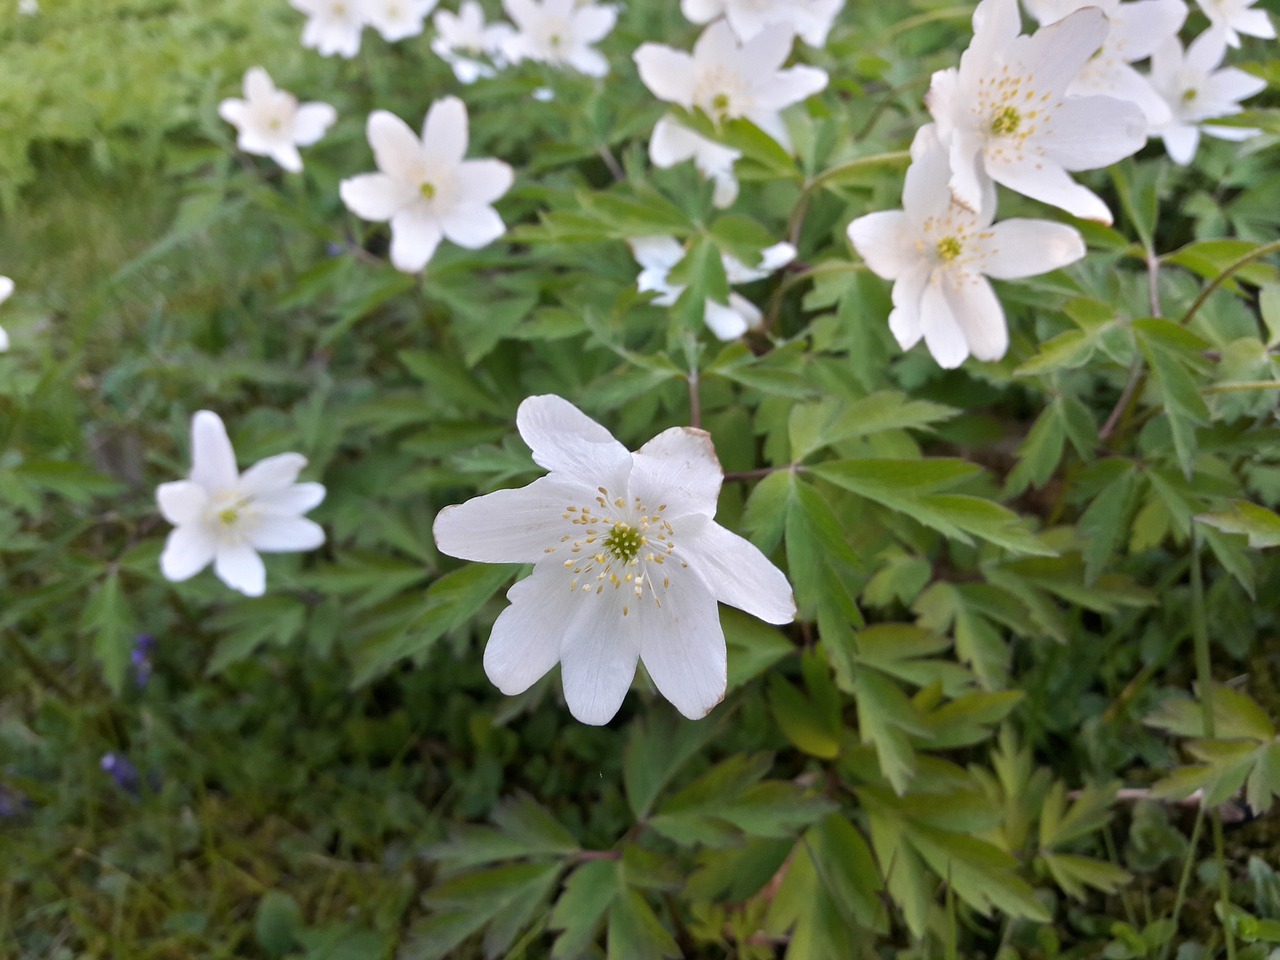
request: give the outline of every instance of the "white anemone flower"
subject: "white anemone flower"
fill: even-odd
[[[508,191],[513,181],[512,167],[497,159],[464,159],[468,143],[468,118],[465,105],[456,97],[445,97],[432,104],[426,116],[421,141],[404,121],[387,111],[376,111],[368,118],[367,133],[380,172],[359,175],[342,181],[339,194],[348,208],[359,217],[375,222],[390,221],[392,236],[390,258],[396,269],[411,273],[423,270],[443,238],[470,250],[486,246],[504,233],[505,225],[491,204]]]
[[[1157,126],[1170,120],[1169,108],[1147,78],[1130,65],[1146,59],[1164,42],[1177,34],[1188,14],[1184,0],[1139,0],[1123,3],[1119,0],[1024,0],[1025,5],[1041,24],[1053,23],[1086,6],[1097,6],[1106,14],[1110,28],[1102,47],[1088,62],[1066,89],[1070,96],[1105,95],[1135,103],[1141,108],[1150,126]]]
[[[456,14],[446,10],[437,11],[433,18],[436,34],[431,43],[432,51],[451,66],[457,79],[464,84],[474,83],[478,78],[494,76],[496,66],[501,66],[505,60],[502,54],[503,47],[514,35],[513,27],[505,23],[486,25],[482,8],[476,0],[464,0]]]
[[[6,276],[0,276],[0,304],[3,304],[12,294],[15,288],[14,280]],[[7,351],[10,344],[9,337],[2,327],[0,329],[0,352]]]
[[[221,101],[218,110],[223,119],[238,129],[237,147],[247,153],[270,157],[286,170],[297,173],[303,169],[298,147],[311,145],[321,139],[337,117],[335,107],[323,102],[310,102],[299,105],[293,94],[276,88],[265,68],[255,66],[246,71],[243,80],[244,99],[231,98]]]
[[[642,268],[637,283],[639,291],[658,293],[652,302],[660,306],[673,306],[686,287],[669,282],[669,273],[685,256],[686,250],[673,236],[636,237],[628,241],[635,258]],[[758,307],[740,295],[730,291],[727,304],[721,304],[711,299],[705,301],[704,321],[715,336],[722,341],[731,341],[760,326],[763,316]],[[797,253],[792,245],[784,242],[762,250],[760,265],[751,268],[730,254],[721,254],[727,281],[731,284],[749,283],[764,278],[792,261]]]
[[[681,9],[684,16],[693,23],[704,24],[723,16],[741,40],[748,41],[773,25],[788,25],[808,45],[817,48],[824,47],[832,24],[844,5],[844,0],[681,0]]]
[[[362,4],[366,23],[371,26],[388,42],[395,42],[421,33],[426,16],[435,8],[439,0],[354,0]]]
[[[1111,213],[1099,197],[1073,180],[1067,172],[1105,167],[1137,151],[1145,143],[1147,126],[1141,110],[1133,103],[1107,96],[1067,96],[1067,89],[1106,40],[1109,28],[1105,14],[1096,7],[1083,8],[1029,36],[1021,36],[1017,0],[982,0],[973,15],[974,36],[958,67],[934,73],[926,102],[950,155],[951,189],[960,203],[976,209],[988,177],[1024,195],[1061,208],[1075,216],[1110,224]]]
[[[657,121],[650,139],[649,148],[650,160],[659,168],[666,169],[691,159],[700,174],[714,183],[713,205],[722,209],[731,205],[739,194],[739,184],[734,172],[734,163],[742,156],[740,151],[716,142],[691,130],[670,116],[664,116]]]
[[[569,0],[503,0],[504,8],[514,23],[516,31],[504,45],[504,53],[514,62],[530,60],[573,69],[588,76],[604,77],[609,71],[607,59],[591,46],[606,36],[614,27],[617,16],[616,8]]]
[[[796,609],[788,580],[754,545],[713,521],[723,475],[708,433],[679,426],[662,432],[632,454],[598,423],[558,396],[534,396],[523,401],[517,413],[518,430],[547,475],[522,488],[498,491],[440,511],[433,527],[438,547],[445,554],[484,563],[533,563],[533,573],[507,591],[511,605],[497,618],[484,653],[484,667],[491,681],[506,695],[523,692],[559,662],[565,698],[574,717],[587,724],[605,724],[615,715],[630,686],[639,659],[658,689],[688,719],[702,718],[722,700],[726,690],[726,646],[716,607],[719,600],[775,625],[792,621]]]
[[[1266,39],[1274,39],[1276,35],[1275,28],[1265,11],[1252,8],[1256,0],[1197,0],[1198,4],[1209,20],[1212,29],[1222,31],[1226,44],[1232,47],[1240,47],[1240,34]]]
[[[852,244],[873,272],[894,282],[889,327],[902,348],[907,350],[922,339],[940,367],[956,368],[970,355],[985,361],[1001,359],[1008,348],[1008,333],[1002,307],[986,278],[1015,279],[1037,275],[1069,264],[1085,256],[1085,245],[1078,231],[1068,226],[1041,220],[1011,219],[993,224],[996,207],[994,186],[988,182],[974,210],[957,202],[950,192],[948,155],[931,124],[919,130],[912,146],[912,162],[905,176],[902,210],[876,212],[855,219],[847,229]]]
[[[710,25],[696,41],[692,54],[659,44],[643,43],[633,55],[641,78],[654,96],[690,110],[699,109],[717,123],[736,118],[747,118],[789,150],[790,140],[780,111],[824,89],[829,79],[825,71],[808,65],[782,69],[795,39],[789,26],[764,31],[745,43],[740,42],[727,22],[720,20]]]
[[[363,29],[366,23],[364,0],[289,0],[291,7],[309,16],[301,40],[303,47],[316,49],[323,57],[336,54],[345,58],[353,58],[358,53]]]
[[[295,479],[308,462],[300,453],[284,453],[264,459],[241,474],[222,420],[211,411],[198,411],[192,419],[192,469],[189,479],[161,484],[157,489],[157,503],[164,518],[174,525],[160,559],[161,572],[169,581],[185,581],[213,562],[215,573],[226,585],[249,596],[261,596],[265,590],[265,568],[258,553],[303,551],[318,548],[325,540],[323,528],[302,516],[323,501],[326,489],[317,482],[298,483]]]
[[[1151,63],[1152,82],[1172,110],[1170,122],[1152,131],[1163,139],[1170,158],[1180,165],[1189,164],[1197,151],[1200,132],[1223,139],[1239,141],[1259,133],[1258,129],[1207,124],[1202,122],[1241,113],[1239,101],[1258,93],[1267,86],[1264,80],[1232,67],[1218,69],[1226,53],[1226,35],[1222,31],[1210,30],[1197,37],[1184,52],[1178,38],[1171,38],[1154,52]]]

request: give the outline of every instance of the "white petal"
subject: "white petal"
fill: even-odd
[[[267,153],[280,166],[287,171],[294,173],[300,172],[303,168],[301,157],[297,147],[291,143],[275,143]],[[249,150],[245,152],[255,152]]]
[[[693,105],[693,92],[695,83],[694,60],[686,53],[661,44],[643,43],[633,55],[641,79],[652,93],[660,99],[689,108]]]
[[[632,455],[633,464],[628,487],[629,499],[636,498],[650,511],[656,512],[665,507],[661,514],[669,520],[691,515],[714,516],[723,476],[709,433],[693,427],[672,427],[655,436]]]
[[[390,254],[393,265],[403,272],[413,273],[422,270],[432,257],[442,238],[442,232],[436,219],[423,209],[419,203],[398,210],[391,219],[392,239]]]
[[[1068,265],[1084,257],[1086,252],[1084,241],[1078,231],[1067,225],[1047,221],[1016,218],[1002,221],[989,228],[990,238],[982,242],[985,248],[981,271],[990,277],[1006,280],[1034,276]]]
[[[943,284],[943,293],[951,309],[951,315],[963,334],[970,354],[980,360],[992,361],[1002,358],[1008,348],[1008,332],[1002,308],[987,280],[979,274],[957,273],[949,274]]]
[[[725,13],[725,0],[681,0],[681,10],[685,18],[696,24],[706,23]]]
[[[517,426],[522,438],[532,451],[535,462],[549,471],[565,473],[575,479],[581,478],[589,482],[592,477],[612,476],[631,468],[631,453],[602,426],[588,417],[572,404],[555,394],[528,397],[521,403],[517,413]]]
[[[1198,145],[1199,131],[1195,126],[1187,125],[1170,126],[1160,132],[1170,158],[1179,165],[1187,165],[1195,155]]]
[[[1111,212],[1098,196],[1076,182],[1059,166],[1044,158],[1029,157],[1021,160],[1011,159],[988,160],[987,169],[993,179],[1015,191],[1062,209],[1075,216],[1109,225],[1112,221]]]
[[[464,103],[457,97],[449,96],[436,101],[430,107],[424,121],[422,141],[425,153],[443,165],[455,166],[461,162],[467,150],[469,132],[467,111]]]
[[[323,528],[311,520],[299,517],[264,516],[246,532],[247,539],[255,550],[263,552],[291,552],[311,550],[321,546],[325,540]]]
[[[8,351],[10,346],[10,340],[6,331],[2,328],[0,328],[0,352]]]
[[[772,74],[766,82],[756,87],[756,108],[765,111],[777,111],[806,99],[824,89],[828,83],[828,74],[823,69],[807,66],[797,66]],[[767,36],[766,32],[759,36]]]
[[[243,78],[243,90],[246,99],[251,103],[263,102],[271,98],[276,91],[275,86],[268,72],[260,66],[255,66],[248,69]]]
[[[784,575],[755,545],[713,521],[707,521],[695,535],[677,540],[677,552],[706,585],[715,599],[744,611],[768,623],[777,624],[789,623],[794,619],[796,607],[791,586]]]
[[[370,114],[367,123],[367,137],[374,154],[378,169],[396,179],[416,183],[420,181],[423,169],[422,145],[410,127],[396,115],[384,110],[378,110]]]
[[[969,352],[967,341],[962,328],[956,319],[949,303],[943,293],[941,282],[936,281],[926,284],[921,298],[920,313],[920,326],[927,347],[937,363],[945,369],[953,369],[961,365]]]
[[[324,501],[326,489],[322,484],[314,482],[295,483],[284,489],[256,497],[253,506],[258,512],[275,516],[298,516],[307,512]]]
[[[595,489],[584,484],[569,483],[557,477],[542,477],[521,488],[496,491],[441,510],[433,525],[433,533],[440,552],[462,559],[493,563],[519,563],[562,562],[570,556],[562,546],[562,538],[578,529],[564,516],[568,509],[594,503]]]
[[[531,576],[514,584],[505,595],[512,603],[498,616],[483,654],[484,669],[491,682],[507,696],[522,693],[551,669],[559,661],[561,641],[571,621],[583,612],[591,600],[570,589],[569,581],[554,563],[536,564]]]
[[[451,242],[468,249],[478,249],[491,243],[505,232],[505,226],[500,217],[491,206],[476,204],[465,204],[453,207],[441,218],[440,227],[441,231]]]
[[[704,322],[716,338],[725,342],[735,340],[743,336],[753,323],[759,323],[763,316],[749,302],[740,297],[734,302],[735,295],[731,294],[728,306],[709,299],[705,301],[704,314]],[[750,311],[744,312],[738,308],[745,302]]]
[[[1087,170],[1108,166],[1138,151],[1146,142],[1146,121],[1140,107],[1131,102],[1104,96],[1071,97],[1056,108],[1048,135],[1041,140],[1045,149],[1057,164],[1069,171]],[[996,173],[988,156],[988,171],[997,179]]]
[[[649,146],[649,153],[651,161],[660,168],[665,169],[692,158],[696,152],[698,136],[669,117],[664,115],[655,125]]]
[[[234,452],[223,422],[214,412],[200,411],[194,415],[192,422],[192,470],[190,478],[211,494],[231,489],[235,486],[238,478]]]
[[[625,617],[621,615],[620,602],[615,602],[614,590],[603,595],[583,594],[576,598],[583,602],[581,611],[570,622],[561,643],[560,656],[563,688],[566,701],[573,716],[585,724],[602,725],[613,718],[630,688],[639,654],[639,638],[623,622],[642,614],[660,614],[659,610],[640,602]]]
[[[249,104],[244,100],[235,98],[221,100],[218,109],[219,116],[224,120],[239,129],[245,125],[250,114]]]
[[[616,22],[617,10],[611,6],[578,6],[572,18],[574,35],[580,42],[591,44],[603,39],[613,28]]]
[[[327,103],[309,102],[300,106],[294,118],[293,129],[293,139],[299,146],[309,146],[321,139],[330,126],[336,122],[337,116],[335,108]]]
[[[1096,7],[1087,7],[1076,11],[1061,20],[1037,30],[1033,36],[1015,41],[1014,50],[1002,51],[1008,55],[1015,56],[1021,64],[1033,71],[1037,89],[1062,92],[1103,45],[1110,30],[1110,25],[1103,11]]]
[[[739,184],[732,172],[732,163],[730,163],[730,170],[726,172],[708,174],[714,181],[714,188],[712,202],[717,209],[724,209],[733,204],[739,194]],[[708,172],[704,170],[704,174]]]
[[[202,515],[209,501],[208,493],[202,486],[190,480],[161,483],[156,492],[158,508],[166,521],[177,526],[195,523]]]
[[[594,49],[584,47],[574,51],[567,59],[567,64],[586,76],[597,77],[602,77],[608,74],[609,70],[608,60],[600,53]]]
[[[241,475],[238,490],[242,494],[251,498],[280,491],[294,483],[298,475],[308,462],[301,454],[289,452],[266,458],[249,468]]]
[[[503,161],[492,159],[464,160],[453,173],[460,199],[468,203],[491,204],[506,193],[511,187],[514,177],[513,169]]]
[[[214,558],[218,543],[210,530],[201,524],[190,524],[175,528],[169,533],[160,560],[161,571],[165,578],[173,582],[185,581],[205,568]]]
[[[637,262],[647,270],[658,270],[666,273],[682,260],[685,254],[684,248],[675,237],[667,235],[635,237],[627,241]],[[642,290],[647,289],[641,285]]]
[[[379,172],[363,174],[340,181],[340,196],[347,208],[362,219],[377,222],[390,220],[398,211],[416,200],[418,196],[417,190],[412,183],[397,179],[388,174]]]
[[[896,210],[870,213],[856,219],[848,226],[848,236],[855,249],[875,274],[886,279],[896,279],[922,262],[922,256],[916,247],[917,236],[905,212]]]
[[[248,596],[261,596],[265,591],[265,567],[257,552],[247,543],[229,543],[223,542],[218,544],[214,561],[215,573],[226,585]]]
[[[903,350],[907,350],[914,346],[923,336],[920,319],[921,302],[925,285],[929,282],[931,271],[927,266],[923,265],[901,275],[892,288],[892,299],[894,307],[888,319],[890,330]]]
[[[10,278],[6,276],[0,276],[0,303],[5,302],[11,296],[14,291],[15,287],[14,281]]]
[[[646,604],[625,618],[626,625],[637,634],[641,659],[660,693],[686,717],[695,720],[704,717],[723,699],[727,684],[726,646],[715,600],[700,579],[686,574],[676,578],[662,592],[660,609]]]

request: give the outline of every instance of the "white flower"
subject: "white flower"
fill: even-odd
[[[439,0],[350,0],[362,5],[366,23],[377,30],[384,40],[392,43],[421,33],[424,19],[437,4]]]
[[[164,577],[173,582],[187,580],[213,562],[216,575],[228,586],[252,597],[265,592],[265,569],[258,552],[290,552],[314,549],[324,543],[324,532],[318,524],[301,516],[324,500],[325,488],[319,483],[296,483],[296,478],[308,461],[297,452],[268,457],[241,474],[237,470],[234,452],[221,419],[210,411],[199,411],[192,419],[192,470],[189,479],[161,484],[157,489],[157,503],[164,518],[175,526],[169,535],[159,563]]]
[[[270,157],[286,170],[297,173],[302,169],[302,161],[297,148],[316,143],[336,120],[336,110],[327,103],[311,102],[300,105],[292,94],[276,88],[266,70],[261,67],[253,67],[246,71],[243,80],[244,100],[231,98],[222,101],[219,106],[219,115],[238,130],[237,147],[247,153]]]
[[[0,304],[3,304],[13,293],[15,285],[12,279],[6,276],[0,276]],[[0,329],[0,352],[9,350],[9,337],[2,327]]]
[[[658,293],[652,302],[660,306],[673,306],[686,288],[682,285],[670,283],[668,274],[685,256],[685,248],[672,236],[650,236],[628,240],[635,258],[642,268],[637,283],[639,291]],[[718,339],[729,342],[760,326],[762,315],[757,307],[741,295],[730,292],[727,305],[708,298],[705,303],[704,321]],[[761,279],[794,260],[796,250],[790,243],[780,243],[762,250],[760,266],[751,268],[729,254],[720,255],[729,284],[746,283]]]
[[[468,119],[465,104],[454,96],[433,102],[426,116],[421,141],[401,119],[386,111],[375,111],[368,119],[367,134],[380,172],[359,175],[342,181],[339,194],[348,208],[359,217],[372,221],[390,221],[392,234],[391,261],[397,269],[411,273],[424,269],[443,237],[470,250],[492,243],[506,228],[491,204],[509,189],[513,181],[512,167],[496,159],[464,159],[468,142]]]
[[[1213,29],[1222,31],[1227,45],[1234,47],[1240,47],[1240,34],[1273,40],[1276,36],[1274,27],[1264,10],[1251,9],[1256,0],[1196,0],[1199,6],[1208,18]]]
[[[303,47],[316,49],[322,56],[337,54],[346,58],[352,58],[358,53],[363,29],[366,23],[364,0],[289,0],[291,7],[309,16],[301,40]]]
[[[476,0],[464,0],[456,15],[446,10],[439,10],[432,19],[437,35],[431,42],[433,52],[451,66],[459,82],[469,85],[481,77],[489,77],[495,73],[494,65],[485,62],[484,57],[500,66],[503,61],[501,50],[514,34],[513,28],[504,22],[486,26],[482,9]]]
[[[729,24],[722,20],[709,25],[695,44],[692,55],[661,44],[644,43],[633,54],[642,80],[656,97],[691,110],[698,108],[718,123],[733,118],[747,118],[789,150],[790,142],[780,111],[822,90],[829,80],[825,71],[807,65],[781,69],[792,47],[794,37],[789,27],[767,30],[745,43],[740,43]]]
[[[639,658],[660,692],[691,720],[704,716],[723,698],[726,687],[726,646],[716,607],[719,600],[774,624],[792,621],[796,609],[787,579],[755,546],[713,521],[723,475],[708,434],[693,428],[671,427],[631,454],[607,430],[557,395],[526,398],[516,415],[519,432],[548,475],[520,489],[502,490],[442,510],[433,529],[441,552],[477,562],[534,563],[533,573],[507,591],[511,605],[498,617],[483,656],[486,674],[506,694],[521,693],[560,662],[565,698],[573,715],[583,723],[604,724],[615,715],[630,685]]]
[[[1263,90],[1267,82],[1236,68],[1217,69],[1226,53],[1226,35],[1223,31],[1209,30],[1197,37],[1184,52],[1177,38],[1171,38],[1154,52],[1151,63],[1151,76],[1154,86],[1169,105],[1172,116],[1167,124],[1152,131],[1163,138],[1170,157],[1178,164],[1188,164],[1197,150],[1200,132],[1228,140],[1242,140],[1259,133],[1257,129],[1210,125],[1201,122],[1242,112],[1238,102]]]
[[[617,11],[612,7],[565,0],[503,0],[504,8],[515,24],[516,31],[504,45],[504,53],[515,63],[526,59],[558,66],[567,66],[592,77],[601,77],[608,73],[608,60],[591,46],[605,37],[616,23]]]
[[[843,7],[845,0],[681,0],[681,11],[693,23],[703,24],[723,16],[741,40],[748,41],[772,25],[788,25],[807,44],[813,47],[823,47],[834,20]]]
[[[1086,6],[1097,6],[1106,14],[1110,28],[1100,51],[1092,57],[1066,89],[1070,96],[1099,94],[1133,102],[1141,108],[1149,125],[1156,126],[1167,122],[1170,116],[1168,107],[1147,78],[1134,69],[1131,64],[1149,57],[1157,47],[1178,33],[1188,11],[1183,0],[1140,0],[1123,4],[1118,0],[1023,0],[1031,12],[1043,25],[1053,23]]]
[[[730,206],[738,196],[739,185],[733,170],[734,164],[741,156],[741,152],[711,140],[689,129],[669,115],[657,120],[649,145],[650,160],[659,168],[666,169],[688,160],[693,160],[696,168],[703,177],[714,181],[713,203],[718,209]]]
[[[1109,27],[1104,13],[1095,7],[1081,9],[1027,37],[1019,35],[1020,21],[1016,0],[982,0],[973,16],[975,34],[958,67],[934,73],[926,102],[937,123],[939,136],[950,151],[951,189],[960,203],[976,209],[987,178],[1079,217],[1110,223],[1112,215],[1099,197],[1073,181],[1067,172],[1107,166],[1137,151],[1146,141],[1146,122],[1137,105],[1105,96],[1067,97],[1066,90],[1107,38]]]
[[[853,220],[848,229],[850,240],[872,271],[894,282],[889,327],[902,348],[907,350],[923,337],[931,354],[944,369],[958,367],[970,353],[980,360],[997,360],[1007,351],[1008,333],[1002,308],[986,278],[1014,279],[1037,275],[1082,259],[1086,248],[1079,233],[1069,226],[1039,220],[1011,219],[992,225],[996,207],[994,186],[988,183],[973,210],[957,202],[950,192],[948,156],[932,125],[920,129],[912,146],[912,162],[904,179],[903,210],[875,212]]]
[[[39,5],[38,0],[19,0],[18,5],[18,12],[23,15],[35,15],[39,13]]]

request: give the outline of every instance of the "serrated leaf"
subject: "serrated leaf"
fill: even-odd
[[[492,813],[493,826],[465,825],[454,830],[448,840],[431,846],[428,853],[443,864],[448,872],[454,872],[475,866],[507,860],[566,857],[579,851],[579,844],[572,834],[554,818],[549,811],[528,794],[518,793],[501,802]]]
[[[222,637],[214,651],[206,670],[209,675],[215,675],[249,656],[266,643],[281,646],[288,644],[301,632],[306,620],[307,606],[295,598],[284,596],[274,596],[242,600],[224,610],[212,620],[212,626]]]
[[[1247,535],[1251,547],[1259,549],[1280,546],[1280,516],[1261,506],[1242,500],[1232,500],[1227,510],[1198,515],[1195,519],[1227,533]]]
[[[704,747],[718,732],[718,725],[713,723],[691,724],[678,719],[672,710],[654,710],[637,721],[630,729],[623,757],[623,784],[629,805],[637,820],[644,820],[661,792],[683,765]]]
[[[1069,896],[1081,901],[1088,899],[1090,889],[1112,895],[1132,880],[1132,874],[1119,866],[1100,860],[1075,854],[1055,853],[1042,853],[1041,857],[1057,885]]]
[[[121,588],[118,569],[112,568],[85,605],[80,621],[80,630],[91,638],[94,655],[101,666],[105,682],[114,694],[119,695],[124,685],[134,641],[134,616]]]
[[[671,934],[663,927],[650,906],[637,891],[626,889],[614,900],[609,910],[606,960],[632,960],[636,958],[679,958],[683,955]]]

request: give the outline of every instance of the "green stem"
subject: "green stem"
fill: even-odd
[[[903,150],[880,153],[857,158],[831,167],[809,180],[803,188],[803,193],[809,194],[831,181],[846,175],[866,169],[872,169],[883,166],[905,166],[910,160],[910,151]]]
[[[1202,388],[1198,391],[1204,395],[1280,389],[1280,380],[1272,381],[1247,381],[1219,384]]]
[[[51,689],[65,701],[74,702],[77,698],[58,676],[51,671],[46,663],[36,656],[17,633],[5,630],[4,635],[8,644],[27,668],[47,687]]]
[[[1276,252],[1280,252],[1280,241],[1274,241],[1257,248],[1230,264],[1205,287],[1180,321],[1181,325],[1186,326],[1207,300],[1210,295],[1214,292],[1232,276],[1250,263]]]
[[[1171,918],[1176,929],[1181,913],[1186,901],[1186,896],[1195,859],[1195,855],[1203,825],[1205,813],[1205,808],[1203,804],[1198,807],[1182,871],[1180,877]],[[1159,960],[1166,960],[1174,942],[1171,938],[1164,945],[1160,954]]]

